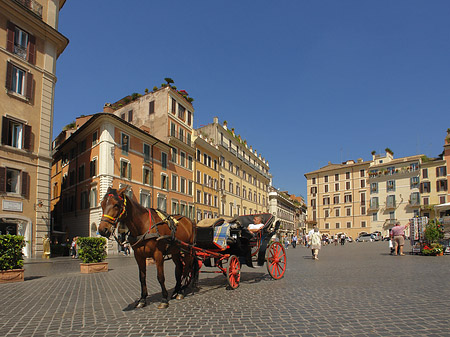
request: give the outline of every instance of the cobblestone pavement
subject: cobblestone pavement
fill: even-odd
[[[108,257],[110,272],[93,274],[79,274],[79,261],[64,257],[47,260],[27,260],[25,266],[25,282],[0,285],[0,330],[2,336],[383,336],[449,336],[450,256],[430,257],[412,255],[402,256],[389,256],[386,242],[368,242],[322,247],[318,261],[312,260],[310,250],[300,247],[287,249],[288,267],[284,278],[276,281],[270,278],[265,267],[252,269],[243,266],[240,287],[235,290],[226,290],[226,278],[220,274],[201,273],[200,278],[200,291],[190,294],[182,301],[171,300],[168,309],[160,310],[156,308],[161,296],[154,266],[148,266],[149,297],[145,309],[133,309],[140,292],[137,267],[132,257]],[[172,290],[174,286],[173,262],[165,263],[167,288]],[[213,272],[212,268],[201,268]]]

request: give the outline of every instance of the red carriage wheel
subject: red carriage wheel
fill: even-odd
[[[240,264],[239,260],[236,256],[232,255],[229,259],[228,263],[227,274],[227,280],[229,285],[232,289],[236,289],[239,285],[240,277]]]
[[[267,257],[267,268],[268,272],[272,278],[276,279],[280,279],[283,277],[286,270],[286,253],[284,247],[278,242],[273,242],[269,247]]]

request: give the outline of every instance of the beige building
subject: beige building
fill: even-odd
[[[268,212],[269,208],[268,200],[269,187],[271,180],[271,176],[269,172],[269,163],[239,136],[235,134],[234,129],[229,129],[226,122],[220,126],[217,116],[212,123],[198,129],[198,132],[219,145],[220,156],[219,159],[219,190],[220,198],[219,203],[220,215],[229,216]]]
[[[430,218],[440,217],[438,211],[436,214],[434,206],[442,204],[447,203],[447,195],[448,189],[446,161],[441,158],[434,158],[430,159],[423,156],[420,171],[420,210],[421,216],[426,216]]]
[[[220,154],[218,146],[211,140],[197,134],[194,138],[196,153],[194,168],[195,181],[194,190],[195,213],[196,213],[195,219],[197,222],[206,218],[217,218],[220,212],[219,209],[219,160]]]
[[[182,212],[189,217],[193,217],[193,176],[195,152],[193,137],[193,126],[194,110],[190,98],[185,90],[177,90],[168,85],[164,85],[160,88],[156,88],[142,96],[136,93],[126,97],[113,104],[105,104],[104,111],[112,113],[171,146],[170,154],[162,153],[162,157],[154,159],[163,162],[169,160],[172,169],[170,173],[161,173],[160,177],[154,179],[161,179],[161,184],[171,191],[171,196],[163,192],[157,192],[157,205],[160,209],[166,205],[167,213],[178,214]]]
[[[371,232],[369,221],[368,210],[369,192],[367,183],[368,171],[370,162],[364,162],[361,158],[356,161],[350,160],[341,164],[334,164],[330,163],[326,166],[316,171],[311,172],[304,174],[307,180],[308,202],[308,226],[307,230],[311,229],[313,224],[317,224],[320,232],[333,236],[344,233],[348,236],[355,238],[362,232]]]
[[[64,0],[0,0],[0,78],[5,79],[5,88],[0,93],[0,112],[2,116],[2,133],[0,151],[0,232],[24,235],[27,242],[25,256],[38,256],[42,253],[43,236],[50,233],[50,173],[52,161],[51,152],[55,83],[56,61],[67,45],[69,40],[58,32],[58,23],[59,13],[65,2]]]
[[[394,159],[393,154],[387,150],[386,155],[379,155],[373,154],[373,159],[370,165],[369,172],[370,200],[370,207],[369,211],[371,219],[371,232],[380,231],[383,236],[387,236],[390,230],[398,220],[402,225],[407,224],[410,218],[420,215],[420,168],[422,155],[418,155]]]

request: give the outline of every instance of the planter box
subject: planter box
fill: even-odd
[[[108,270],[108,262],[101,262],[97,263],[80,263],[80,267],[81,273],[88,273],[107,272]]]
[[[20,282],[24,281],[24,269],[12,269],[14,270],[10,270],[0,271],[0,283]]]

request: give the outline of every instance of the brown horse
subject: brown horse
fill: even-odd
[[[156,261],[157,277],[162,289],[162,300],[158,307],[160,309],[168,307],[168,293],[165,286],[164,265],[165,256],[170,255],[175,265],[176,286],[172,298],[184,299],[184,292],[191,279],[195,278],[198,270],[193,254],[181,251],[180,246],[176,243],[181,241],[191,245],[194,243],[195,233],[195,224],[188,218],[180,215],[169,216],[162,212],[154,209],[147,209],[125,195],[126,187],[119,190],[109,188],[101,203],[103,212],[99,227],[99,233],[103,236],[109,238],[113,235],[119,222],[127,226],[130,233],[128,239],[134,251],[134,255],[139,268],[139,275],[141,286],[141,296],[136,307],[141,308],[146,305],[146,299],[148,295],[146,283],[146,258],[152,258]]]

